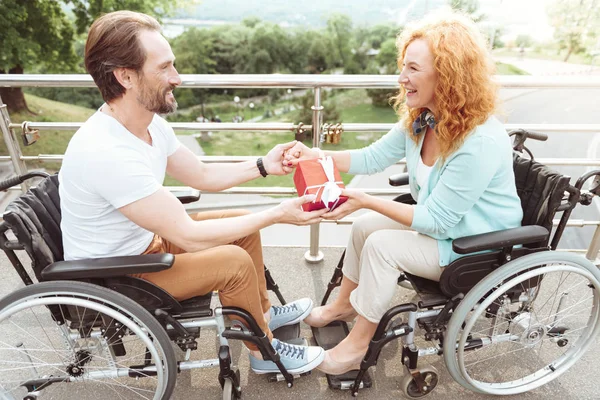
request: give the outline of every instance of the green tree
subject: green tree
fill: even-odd
[[[216,63],[212,58],[214,51],[212,39],[209,31],[202,29],[192,28],[173,39],[171,44],[173,51],[176,56],[176,66],[180,74],[214,74],[216,71]],[[186,103],[200,103],[202,115],[206,116],[204,106],[207,101],[208,89],[187,89],[191,91],[191,99],[186,99]]]
[[[252,32],[249,45],[250,55],[246,68],[245,73],[251,73],[268,74],[280,71],[285,65],[289,57],[289,37],[287,32],[278,25],[266,22],[258,24]]]
[[[332,50],[335,55],[333,59],[334,65],[337,67],[342,67],[345,65],[351,54],[350,48],[350,42],[352,31],[352,20],[347,15],[339,14],[333,14],[327,21],[327,33],[332,45]]]
[[[243,73],[245,69],[245,65],[248,61],[251,55],[249,45],[252,29],[246,26],[238,24],[228,24],[215,27],[209,30],[211,39],[213,43],[213,53],[211,57],[216,62],[216,73],[223,74],[228,74]]]
[[[60,2],[56,0],[39,1],[33,0],[2,0],[2,11],[0,15],[0,73],[21,74],[27,69],[41,63],[50,66],[49,72],[68,72],[73,69],[76,61],[73,45],[74,35],[73,27],[62,10]],[[0,96],[11,112],[28,109],[21,88],[0,88]]]
[[[77,60],[73,46],[76,32],[83,33],[95,18],[102,13],[123,9],[141,11],[159,17],[165,15],[179,5],[180,0],[2,0],[2,10],[0,17],[0,73],[20,74],[33,68],[44,68],[46,72],[77,72]],[[0,96],[11,112],[28,109],[21,88],[0,88]],[[63,10],[63,6],[71,5],[74,18],[70,18]]]
[[[309,30],[301,29],[297,29],[291,32],[289,47],[289,55],[285,63],[286,67],[290,73],[297,74],[310,72],[308,70],[308,54],[314,38],[314,32]]]
[[[479,0],[449,0],[449,4],[452,9],[462,11],[467,14],[477,23],[481,22],[485,19],[485,15],[479,11]]]
[[[241,22],[241,24],[250,28],[253,28],[260,23],[261,23],[261,19],[259,17],[253,16],[252,16],[244,18]]]
[[[592,38],[596,38],[600,33],[600,0],[556,0],[548,6],[547,12],[551,23],[555,27],[554,36],[558,41],[560,50],[567,50],[564,59],[565,63],[572,54],[586,49],[586,43],[593,42]]]
[[[521,48],[530,47],[533,43],[531,36],[525,34],[521,34],[516,37],[515,42],[516,45]]]
[[[500,39],[504,33],[504,28],[501,26],[494,26],[492,31],[489,40],[491,44],[491,48],[494,49],[501,48],[505,46],[504,42]]]
[[[393,38],[389,38],[383,42],[375,59],[379,67],[380,68],[371,69],[366,72],[370,74],[379,74],[381,73],[390,75],[399,73],[397,62],[398,53],[396,45],[396,40]],[[367,94],[371,99],[373,105],[377,107],[390,107],[390,98],[398,92],[394,89],[367,89]]]
[[[397,63],[398,51],[396,45],[396,39],[390,38],[382,43],[378,53],[376,57],[376,61],[383,70],[385,74],[393,74],[398,73],[398,67]]]
[[[159,19],[171,15],[174,10],[183,6],[183,0],[61,0],[67,5],[72,4],[75,17],[75,25],[79,34],[84,33],[95,19],[102,14],[119,10],[128,10],[141,12],[155,17]],[[199,0],[186,1],[186,8],[190,7],[199,2]],[[35,1],[34,2],[39,3],[42,1]]]
[[[313,73],[321,73],[329,67],[328,61],[329,57],[329,51],[326,44],[324,36],[315,34],[315,37],[312,42],[308,50],[306,58],[307,58],[307,66],[308,72]]]

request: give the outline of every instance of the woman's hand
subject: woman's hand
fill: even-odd
[[[348,200],[338,207],[332,211],[326,213],[322,215],[322,219],[334,220],[338,220],[358,210],[363,208],[367,208],[368,203],[371,196],[363,192],[358,190],[348,189],[342,189],[342,196],[348,197]]]
[[[264,166],[266,170],[269,175],[284,175],[288,174],[293,171],[293,167],[289,161],[285,159],[286,153],[297,145],[297,141],[294,141],[283,144],[279,144],[274,147],[263,159]]]
[[[300,160],[314,159],[319,157],[319,152],[308,147],[301,142],[298,141],[295,145],[286,152],[284,156],[284,165],[287,161],[287,166],[296,166]]]

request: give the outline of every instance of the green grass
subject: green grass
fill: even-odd
[[[496,64],[497,70],[497,74],[500,75],[529,75],[528,73],[518,68],[511,64],[509,64],[497,62]]]
[[[37,114],[34,115],[26,111],[17,113],[11,113],[10,118],[12,123],[20,123],[24,121],[39,122],[82,122],[88,119],[96,110],[58,102],[46,99],[29,94],[25,94],[26,101],[30,110]],[[64,154],[70,139],[75,131],[44,131],[40,131],[40,138],[37,142],[30,146],[25,147],[21,141],[19,142],[23,155],[30,156],[35,156],[41,154]],[[60,163],[31,161],[27,163],[28,169],[39,168],[45,168],[50,171],[57,171],[60,167]],[[0,155],[9,155],[4,141],[0,141]],[[19,140],[21,139],[20,130],[15,130]]]
[[[522,57],[525,59],[538,59],[558,61],[563,61],[566,54],[566,50],[559,51],[555,48],[550,47],[542,49],[540,45],[540,48],[526,51]],[[493,55],[499,57],[511,57],[520,58],[521,56],[518,48],[510,49],[502,49],[494,50]],[[590,64],[591,61],[589,56],[584,54],[574,53],[570,55],[570,56],[567,62],[577,64]]]
[[[284,132],[214,132],[213,139],[209,142],[199,142],[206,154],[212,156],[224,155],[237,156],[253,156],[266,155],[275,145],[288,142],[295,139],[293,134]],[[321,147],[326,150],[343,150],[363,147],[382,136],[384,133],[366,133],[344,132],[341,139],[341,143],[336,145],[332,144],[325,144]],[[269,176],[263,179],[254,180],[240,186],[253,187],[272,186],[293,187],[293,178],[291,174],[287,176]],[[349,183],[353,175],[341,173],[342,177],[345,184]],[[312,140],[303,141],[308,147],[312,147]]]

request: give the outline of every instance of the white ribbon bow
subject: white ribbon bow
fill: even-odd
[[[326,157],[318,159],[318,161],[322,166],[327,178],[327,180],[323,186],[323,193],[321,199],[324,203],[327,208],[330,203],[335,203],[332,208],[336,205],[342,192],[341,187],[340,189],[335,180],[334,171],[334,164],[333,160],[331,156],[326,156]]]
[[[342,191],[338,184],[344,183],[340,181],[336,182],[334,172],[334,165],[332,157],[328,156],[318,159],[318,161],[322,166],[326,176],[327,180],[324,184],[311,186],[306,187],[304,194],[306,194],[311,188],[318,188],[316,195],[318,197],[320,191],[322,190],[321,200],[328,210],[335,208],[339,200],[339,196],[341,195]],[[313,202],[314,203],[318,202],[316,197]],[[329,207],[329,203],[333,203],[331,207]]]

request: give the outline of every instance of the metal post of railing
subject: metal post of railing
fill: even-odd
[[[596,227],[595,232],[588,248],[588,250],[586,254],[586,258],[591,261],[595,262],[597,257],[600,250],[600,225]]]
[[[10,128],[11,123],[6,104],[5,105],[0,97],[0,127],[6,146],[14,167],[15,172],[18,176],[27,173],[27,168],[25,163],[22,159],[22,153],[13,129]],[[21,183],[21,188],[23,192],[27,191],[29,184],[26,182]]]
[[[321,98],[320,87],[314,87],[314,104],[311,108],[313,111],[312,129],[313,133],[313,147],[320,147],[321,126],[323,105],[321,105]],[[324,254],[319,249],[319,233],[320,225],[317,223],[310,226],[310,249],[305,254],[305,259],[311,263],[317,263],[323,260]]]

